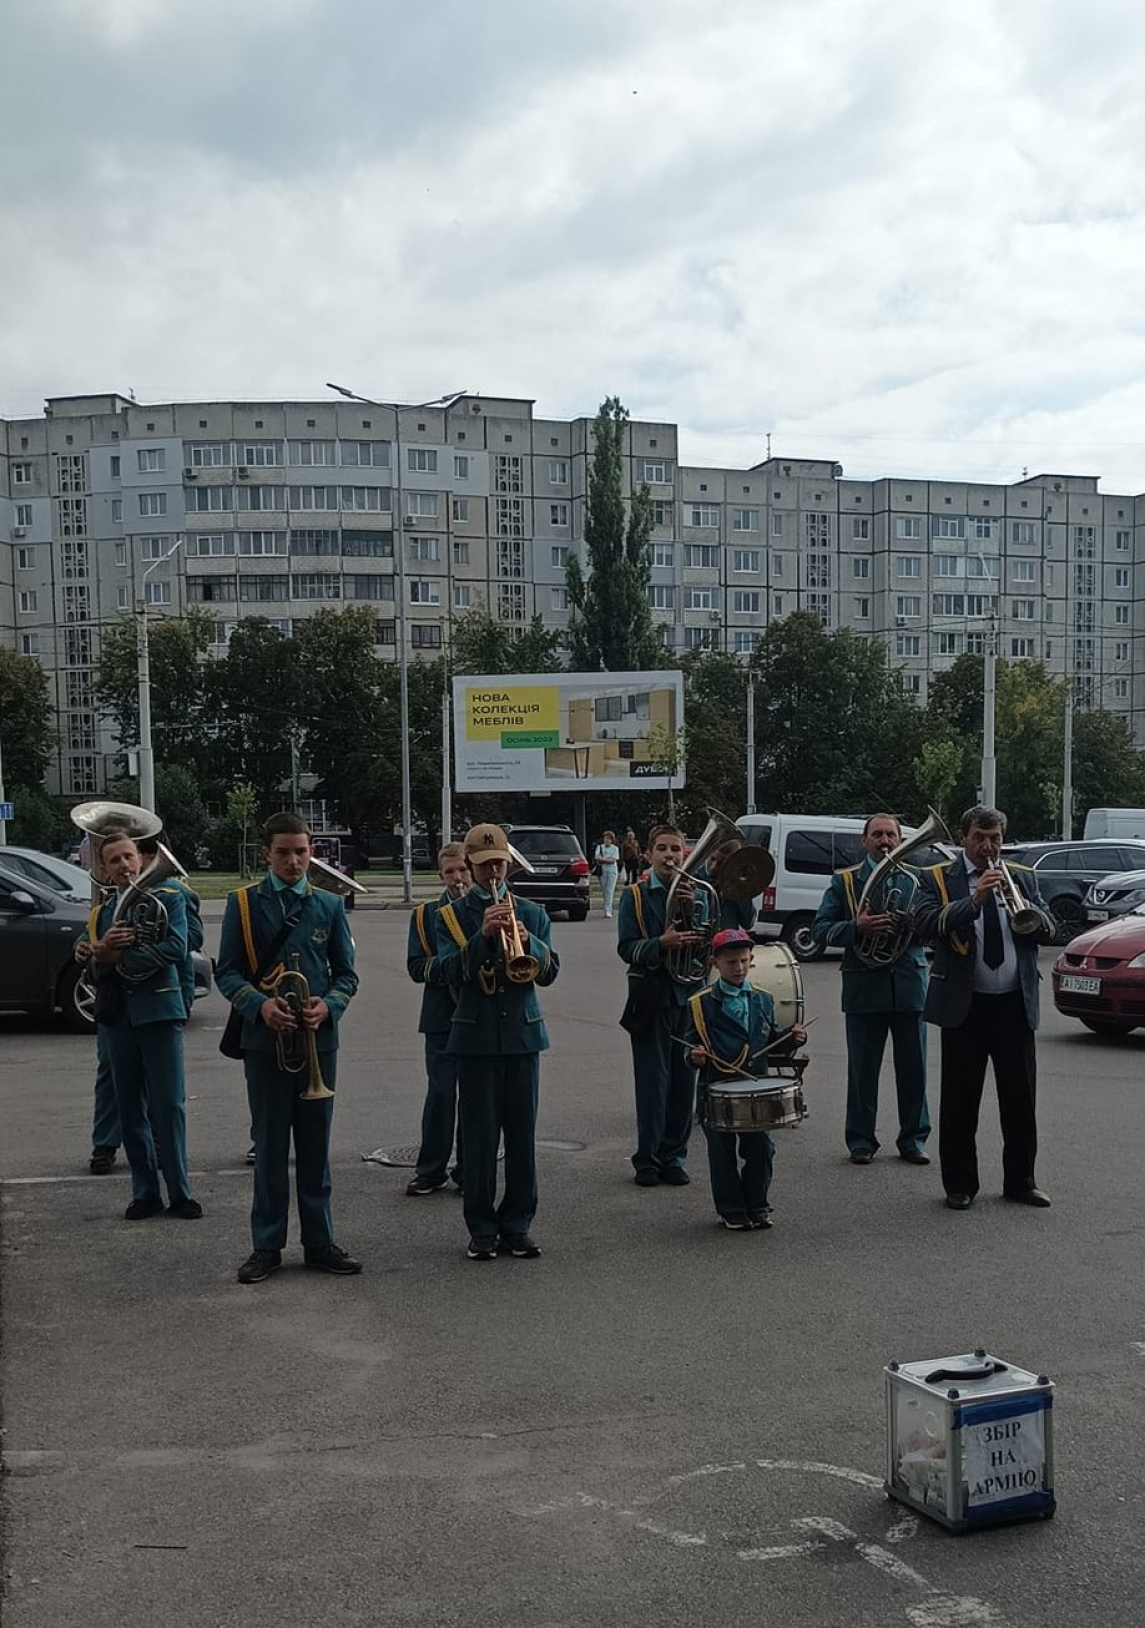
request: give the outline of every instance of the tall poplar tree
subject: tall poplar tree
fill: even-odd
[[[648,486],[643,484],[625,501],[625,444],[629,415],[617,396],[603,401],[593,426],[593,450],[589,466],[584,532],[588,571],[584,573],[576,556],[571,556],[565,574],[574,615],[567,636],[571,668],[583,671],[647,670],[661,665],[662,651],[647,602],[651,571],[652,504]]]

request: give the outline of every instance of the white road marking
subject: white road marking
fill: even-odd
[[[1131,1342],[1131,1348],[1138,1356],[1145,1357],[1145,1342]]]
[[[742,1561],[754,1562],[793,1558],[819,1551],[826,1547],[825,1543],[817,1541],[806,1542],[737,1551],[736,1558]]]
[[[881,1478],[852,1469],[815,1461],[804,1461],[760,1459],[755,1461],[757,1467],[763,1469],[822,1474],[842,1479],[870,1490],[884,1492],[884,1484]]]
[[[971,1597],[957,1597],[936,1593],[922,1603],[907,1608],[906,1615],[915,1628],[1005,1628],[1004,1621],[994,1609],[985,1602]]]
[[[917,1536],[920,1525],[920,1518],[916,1515],[908,1512],[892,1525],[885,1535],[885,1542],[890,1543],[899,1543]]]

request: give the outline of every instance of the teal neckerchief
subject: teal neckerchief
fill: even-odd
[[[746,985],[734,985],[722,978],[718,979],[717,987],[722,1004],[732,1018],[740,1023],[746,1028],[749,1001]]]

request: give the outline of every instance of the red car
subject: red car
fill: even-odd
[[[1136,1028],[1145,1026],[1145,905],[1074,937],[1055,962],[1052,970],[1054,1004],[1063,1015],[1077,1018],[1094,1033],[1105,1035],[1126,1034]]]

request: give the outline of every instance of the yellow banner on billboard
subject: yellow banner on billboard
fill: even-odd
[[[467,740],[489,744],[523,734],[552,738],[528,741],[529,746],[556,744],[559,740],[560,719],[559,714],[560,693],[557,683],[541,686],[491,686],[465,689],[465,727]]]

